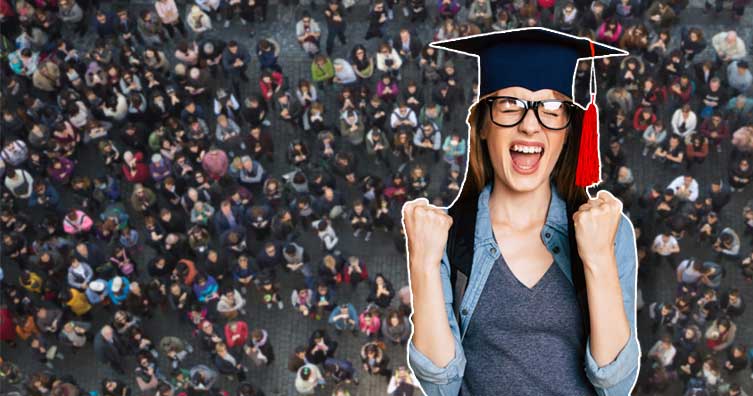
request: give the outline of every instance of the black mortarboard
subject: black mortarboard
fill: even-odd
[[[574,99],[573,82],[578,60],[583,59],[629,55],[625,51],[593,41],[587,38],[575,36],[544,28],[533,27],[487,33],[429,43],[433,47],[452,51],[478,57],[480,83],[479,98],[500,89],[513,86],[519,86],[535,91],[542,89],[554,89]],[[592,57],[591,42],[594,50]]]

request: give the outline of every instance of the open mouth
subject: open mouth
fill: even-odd
[[[525,174],[529,174],[535,172],[543,155],[544,151],[543,145],[537,144],[513,144],[509,150],[514,169],[520,173]]]

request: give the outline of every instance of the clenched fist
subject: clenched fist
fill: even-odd
[[[453,221],[451,217],[442,209],[428,203],[427,198],[420,198],[404,203],[402,213],[408,247],[409,258],[411,269],[429,269],[438,268],[443,256],[448,237],[448,233]]]
[[[597,193],[596,197],[583,204],[573,216],[578,253],[586,265],[603,262],[602,258],[607,257],[614,254],[614,247],[616,235],[621,218],[622,202],[607,191],[602,190]]]

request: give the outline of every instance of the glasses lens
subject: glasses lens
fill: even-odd
[[[538,114],[542,124],[547,128],[552,129],[561,129],[568,125],[570,114],[570,108],[562,101],[543,101],[538,109]]]
[[[493,112],[492,110],[493,121],[498,124],[505,126],[511,126],[517,124],[525,114],[526,106],[525,102],[514,98],[496,98],[492,105]]]

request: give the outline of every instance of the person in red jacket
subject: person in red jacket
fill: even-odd
[[[652,77],[648,77],[643,81],[641,90],[637,93],[640,98],[639,107],[645,107],[650,106],[654,108],[660,108],[666,103],[666,88],[660,85],[658,81]]]
[[[8,345],[15,348],[16,344],[15,340],[16,336],[15,323],[14,324],[12,313],[5,303],[0,306],[0,341],[4,342]]]
[[[669,95],[671,100],[675,103],[679,103],[679,105],[685,104],[690,102],[694,89],[692,83],[687,75],[684,74],[679,77],[675,78],[672,82],[669,87]]]
[[[236,321],[231,321],[226,324],[224,328],[226,345],[234,356],[242,356],[243,348],[248,339],[248,327],[245,321],[238,320]]]
[[[702,135],[708,138],[709,144],[716,147],[717,152],[721,152],[721,142],[729,137],[729,127],[727,122],[722,118],[721,114],[715,112],[712,116],[703,121],[699,129]]]
[[[343,278],[345,282],[350,284],[353,290],[355,289],[359,283],[363,281],[368,280],[368,273],[367,269],[365,265],[361,259],[355,256],[350,256],[348,259],[348,264],[343,266],[342,271]]]
[[[124,160],[124,163],[121,167],[123,173],[126,180],[131,183],[143,183],[148,181],[150,177],[149,167],[144,162],[144,156],[142,152],[136,152],[135,154],[130,151],[126,151],[123,156]]]
[[[702,164],[708,155],[709,149],[708,139],[704,136],[699,134],[694,134],[691,138],[690,144],[686,145],[686,169],[690,170],[694,164]]]
[[[641,137],[643,133],[650,125],[653,125],[657,118],[653,110],[649,105],[645,107],[639,107],[637,108],[633,118],[633,126],[636,133]]]
[[[186,259],[181,259],[176,266],[175,273],[178,277],[183,279],[184,284],[187,286],[192,286],[194,280],[198,272],[196,269],[195,263],[193,261]]]
[[[283,84],[283,74],[277,71],[268,71],[263,72],[259,81],[259,86],[261,90],[262,96],[267,103],[273,103],[272,100],[275,94],[282,88]]]

